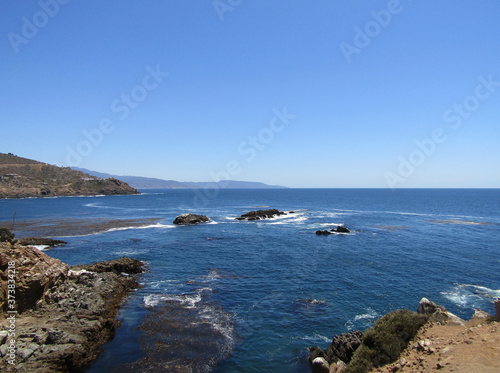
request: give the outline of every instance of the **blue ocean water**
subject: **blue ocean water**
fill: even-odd
[[[147,262],[148,272],[140,278],[144,286],[133,293],[118,316],[124,322],[89,372],[120,370],[146,356],[141,346],[147,343],[141,324],[156,311],[163,309],[166,326],[170,318],[180,317],[195,328],[174,329],[179,335],[161,336],[162,328],[154,336],[174,345],[185,338],[192,340],[200,328],[211,328],[214,333],[210,340],[218,349],[201,338],[191,353],[193,358],[211,360],[200,371],[231,372],[308,372],[306,347],[317,345],[326,347],[334,335],[355,329],[366,330],[379,316],[399,308],[416,309],[420,298],[426,297],[444,306],[457,315],[468,319],[477,307],[494,314],[493,302],[500,294],[500,189],[402,189],[393,191],[381,189],[270,189],[266,190],[217,190],[213,191],[167,190],[144,191],[143,195],[97,197],[0,200],[0,220],[10,220],[15,212],[17,220],[83,220],[159,218],[159,222],[140,228],[123,227],[81,236],[64,237],[68,245],[45,252],[70,264],[88,263],[128,256]],[[234,218],[248,211],[268,208],[295,212],[279,218],[254,222],[236,221]],[[186,212],[205,214],[211,219],[211,223],[193,226],[175,226],[171,223],[177,215]],[[340,224],[350,229],[352,233],[321,236],[315,234],[315,230],[332,228]],[[207,354],[215,355],[215,359],[208,359]]]

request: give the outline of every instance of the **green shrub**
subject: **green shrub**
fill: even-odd
[[[14,234],[9,229],[2,227],[0,227],[0,242],[7,242],[12,243],[14,240]]]
[[[355,352],[350,363],[347,368],[346,373],[364,373],[370,370],[393,362],[397,360],[402,352],[417,333],[420,328],[427,322],[427,316],[407,310],[398,310],[390,313],[377,320],[372,327],[363,334],[363,343]]]

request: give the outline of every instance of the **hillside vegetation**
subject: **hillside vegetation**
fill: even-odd
[[[68,167],[60,167],[16,156],[12,154],[8,154],[0,153],[0,198],[52,197],[57,196],[100,195],[113,195],[140,194],[137,190],[131,187],[126,183],[114,178],[104,179],[91,176],[82,172],[73,170]]]

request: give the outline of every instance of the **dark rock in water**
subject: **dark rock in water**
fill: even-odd
[[[139,274],[143,272],[144,263],[138,260],[126,257],[124,257],[115,260],[99,262],[91,265],[85,265],[73,266],[69,269],[76,270],[84,270],[97,273],[112,272],[116,274]]]
[[[31,237],[29,238],[22,238],[17,241],[22,245],[44,245],[52,247],[65,245],[67,242],[61,240],[57,240],[48,238]]]
[[[180,225],[189,225],[201,223],[205,222],[209,222],[210,220],[209,218],[203,215],[200,215],[188,213],[189,214],[182,214],[176,217],[173,223],[173,224]]]
[[[337,233],[350,233],[350,230],[342,226],[338,226],[336,230]]]
[[[336,233],[350,233],[350,230],[342,226],[338,226],[336,229],[326,230],[317,230],[316,233],[318,235],[328,235]]]
[[[263,210],[251,211],[242,215],[241,216],[236,218],[236,220],[241,220],[252,221],[270,218],[276,217],[274,216],[286,215],[287,213],[280,211],[276,209],[270,209],[268,210]]]
[[[311,348],[311,353],[309,360],[310,364],[313,365],[313,361],[318,358],[323,358],[327,361],[329,365],[335,365],[339,360],[345,363],[349,363],[356,349],[361,345],[363,334],[361,331],[353,331],[349,333],[344,333],[340,335],[336,335],[328,348],[324,351],[319,347]]]
[[[317,230],[316,233],[318,235],[329,235],[334,233],[332,231],[324,230]]]

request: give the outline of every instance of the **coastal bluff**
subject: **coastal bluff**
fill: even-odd
[[[374,325],[364,332],[354,331],[335,336],[331,344],[324,351],[319,347],[312,347],[309,359],[313,372],[336,373],[362,373],[375,372],[382,373],[405,372],[411,373],[436,371],[445,372],[500,372],[500,299],[495,304],[497,313],[496,317],[477,309],[471,319],[467,321],[460,318],[426,298],[422,298],[416,312],[403,309],[390,312],[375,321]]]
[[[0,198],[56,197],[59,196],[81,196],[104,195],[121,195],[140,194],[139,191],[131,187],[126,183],[114,178],[103,179],[86,174],[82,172],[73,170],[68,167],[60,167],[9,154],[0,153]]]
[[[1,279],[0,300],[0,370],[16,372],[83,372],[99,353],[102,345],[113,337],[115,330],[121,323],[115,319],[119,308],[129,293],[139,286],[135,276],[143,272],[143,263],[135,259],[125,258],[90,265],[70,266],[41,252],[33,247],[21,245],[15,242],[0,242],[0,275]],[[9,281],[15,270],[15,304],[7,295]],[[13,327],[15,332],[14,344],[11,334]],[[12,309],[18,312],[13,316]]]

